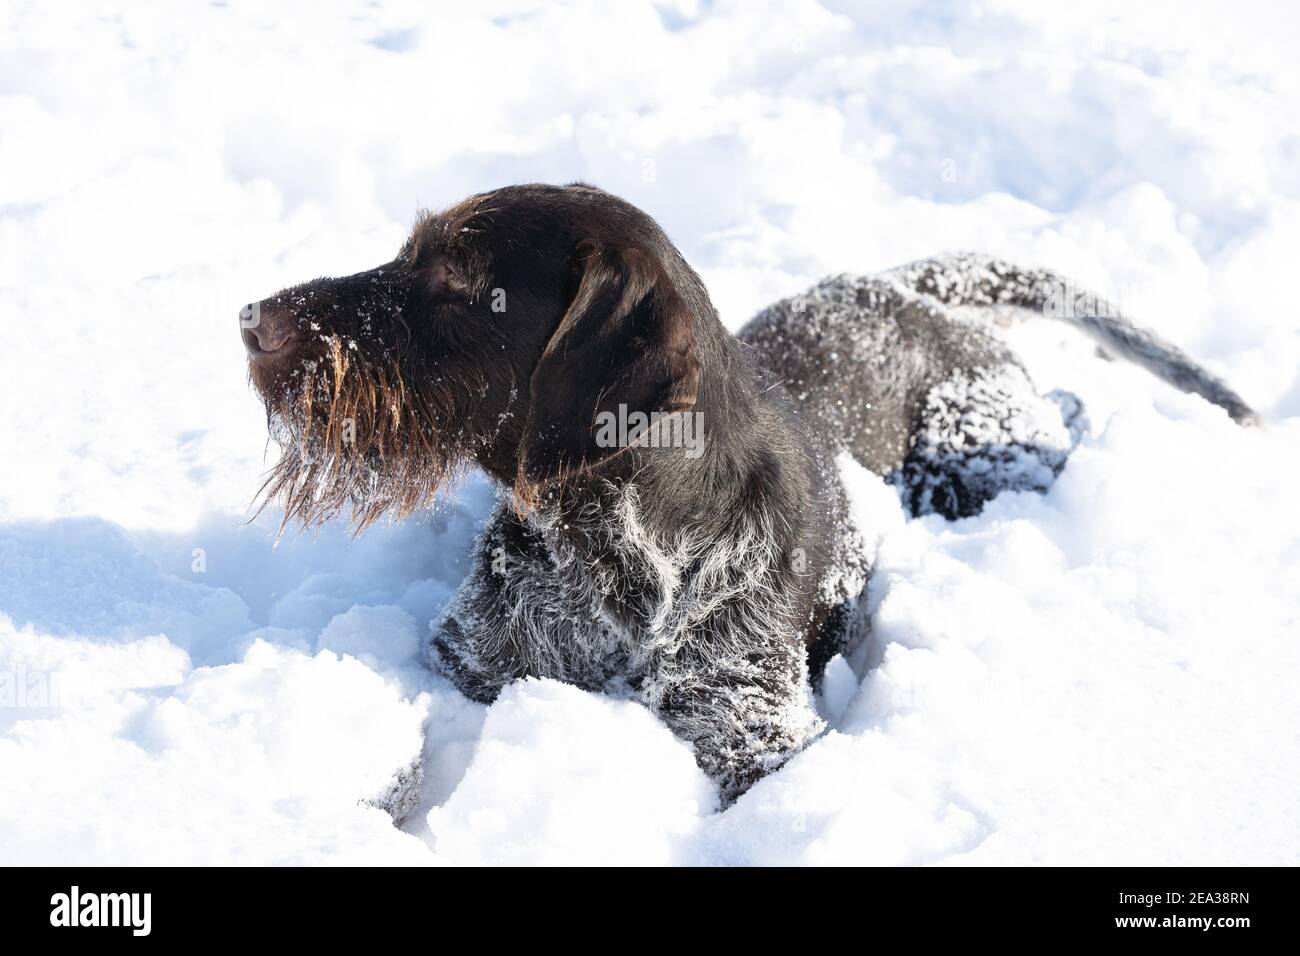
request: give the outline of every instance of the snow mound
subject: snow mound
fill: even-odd
[[[660,865],[680,860],[682,843],[695,832],[701,815],[716,808],[715,790],[697,766],[688,745],[676,739],[666,727],[636,702],[604,699],[554,681],[529,679],[508,687],[488,711],[477,748],[461,782],[446,804],[430,811],[427,822],[434,851],[440,857],[455,863],[631,865]]]

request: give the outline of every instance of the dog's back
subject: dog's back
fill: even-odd
[[[801,413],[821,442],[846,449],[869,470],[885,476],[903,465],[928,391],[956,370],[997,367],[1013,360],[1005,346],[979,325],[958,322],[938,304],[930,303],[885,277],[856,277],[844,275],[826,279],[805,293],[773,304],[754,318],[737,334],[782,381]]]
[[[1107,351],[1135,362],[1184,391],[1202,395],[1242,424],[1253,424],[1258,417],[1236,393],[1171,344],[1138,327],[1098,296],[1076,293],[1074,285],[1047,271],[1021,269],[988,257],[963,255],[925,260],[873,277],[838,276],[824,280],[806,293],[774,304],[747,324],[738,335],[784,383],[807,427],[827,446],[845,449],[865,467],[895,482],[913,513],[936,511],[952,518],[978,513],[984,503],[1004,490],[1045,490],[1062,467],[1086,424],[1079,399],[1065,393],[1039,394],[1019,361],[994,331],[993,311],[1002,319],[1039,315],[1068,321],[1096,339]]]

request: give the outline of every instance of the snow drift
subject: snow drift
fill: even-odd
[[[1273,6],[1104,5],[1076,11],[1005,0],[980,6],[782,3],[546,5],[313,4],[282,20],[251,3],[132,4],[117,11],[11,2],[0,14],[0,379],[9,398],[0,440],[0,863],[1299,863],[1300,701],[1289,685],[1300,668],[1300,316],[1292,304],[1300,236],[1300,81],[1295,13]],[[1009,331],[1042,389],[1069,388],[1085,400],[1093,427],[1048,495],[1005,494],[973,520],[909,519],[879,478],[849,468],[857,507],[874,535],[873,642],[859,662],[832,661],[820,704],[833,729],[724,813],[686,746],[639,706],[546,681],[522,681],[485,709],[419,665],[418,644],[463,572],[462,559],[493,492],[474,476],[437,512],[351,540],[341,525],[273,547],[275,515],[246,526],[243,511],[271,459],[261,407],[247,389],[235,314],[243,301],[317,274],[353,272],[392,255],[416,211],[507,182],[582,178],[622,195],[654,214],[700,271],[729,325],[833,271],[870,272],[946,249],[974,248],[1071,274],[1206,363],[1264,413],[1266,427],[1245,432],[1202,400],[1177,394],[1048,322]],[[423,755],[418,805],[400,830],[375,803]]]

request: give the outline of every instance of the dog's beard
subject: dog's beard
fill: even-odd
[[[280,533],[293,522],[309,528],[347,512],[355,535],[386,514],[397,520],[434,503],[437,492],[451,483],[464,459],[435,423],[448,420],[446,398],[411,380],[394,360],[369,358],[353,344],[331,336],[321,357],[307,360],[286,384],[256,383],[267,405],[269,436],[280,446],[281,455],[258,493],[257,514],[274,501],[283,507]]]

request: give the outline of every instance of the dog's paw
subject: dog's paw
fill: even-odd
[[[376,796],[360,801],[365,805],[374,806],[387,812],[395,825],[400,828],[412,815],[420,801],[423,779],[423,757],[416,757],[409,766],[398,771],[383,791]]]

